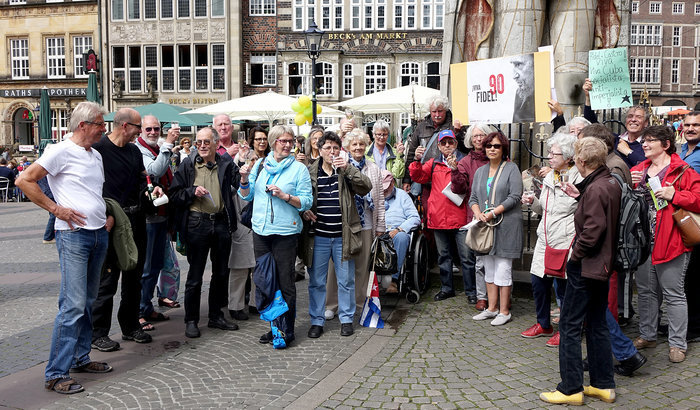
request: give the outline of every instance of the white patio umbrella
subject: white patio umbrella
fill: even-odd
[[[271,127],[273,121],[294,113],[291,107],[292,103],[296,101],[295,98],[269,91],[262,93],[230,100],[199,108],[185,112],[184,114],[206,113],[214,115],[222,113],[227,114],[234,119],[260,120],[264,120],[268,121]],[[323,114],[333,114],[342,115],[343,113],[337,110],[322,105],[322,110]]]
[[[409,85],[379,92],[336,103],[330,105],[333,107],[363,112],[365,114],[399,113],[409,113],[413,112],[417,114],[429,111],[429,107],[425,107],[425,103],[431,96],[440,95],[440,91],[430,88],[417,85],[413,83]]]

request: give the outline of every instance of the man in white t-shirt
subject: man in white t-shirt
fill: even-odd
[[[114,224],[114,218],[106,216],[106,207],[102,195],[104,176],[102,158],[99,152],[91,148],[92,144],[99,140],[105,129],[103,115],[107,113],[102,106],[91,102],[81,102],[71,114],[69,128],[74,134],[48,151],[21,174],[16,183],[30,200],[56,216],[56,242],[60,263],[61,283],[58,303],[59,309],[54,325],[50,354],[45,373],[45,387],[58,393],[71,394],[83,391],[83,386],[70,377],[69,372],[107,373],[113,368],[105,363],[91,361],[90,356],[92,333],[91,307],[98,293],[101,269],[107,252],[108,232]],[[36,181],[46,176],[56,202],[49,199],[42,191]]]

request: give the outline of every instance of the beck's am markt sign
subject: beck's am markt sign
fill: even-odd
[[[356,33],[327,33],[326,39],[330,41],[350,41],[358,39],[363,40],[403,40],[407,39],[407,32],[358,32]]]

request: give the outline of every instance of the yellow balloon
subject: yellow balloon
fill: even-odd
[[[304,115],[300,113],[296,115],[294,121],[297,126],[302,126],[306,121],[306,119]]]
[[[303,111],[303,106],[302,108],[298,101],[294,101],[291,105],[291,108],[293,111],[298,113]]]
[[[317,104],[316,110],[317,115],[322,113],[322,106],[319,104]]]
[[[311,100],[308,96],[302,95],[298,100],[300,106],[305,108],[311,105]]]
[[[306,119],[305,120],[310,124],[314,123],[313,122],[313,116],[308,116],[304,118]]]

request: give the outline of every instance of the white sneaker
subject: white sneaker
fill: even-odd
[[[324,315],[325,319],[327,320],[331,320],[335,317],[335,313],[331,310],[325,310]]]
[[[492,312],[487,309],[472,317],[473,320],[484,320],[493,318],[498,316],[500,312],[496,311]]]
[[[491,323],[492,326],[496,326],[503,325],[507,323],[511,320],[511,316],[512,317],[510,313],[506,315],[502,314],[499,313]]]

